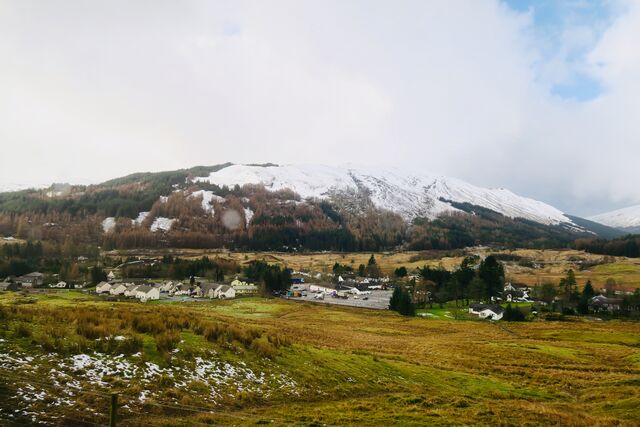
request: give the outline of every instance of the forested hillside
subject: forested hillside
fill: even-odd
[[[333,194],[330,198],[303,198],[289,189],[269,190],[262,185],[220,186],[196,178],[226,168],[228,164],[166,172],[133,174],[97,185],[85,186],[55,185],[45,190],[29,190],[0,194],[0,236],[13,236],[27,240],[41,240],[61,245],[95,245],[110,249],[176,247],[298,251],[302,250],[373,251],[396,249],[451,249],[480,244],[486,244],[510,247],[555,248],[571,246],[576,238],[596,236],[582,229],[564,224],[547,225],[525,219],[508,217],[484,207],[441,199],[456,210],[433,219],[418,217],[410,221],[393,211],[376,207],[366,189]]]

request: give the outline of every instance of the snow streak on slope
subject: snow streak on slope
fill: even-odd
[[[115,218],[113,217],[106,217],[102,222],[102,228],[104,233],[108,233],[115,229],[116,223]]]
[[[150,227],[150,231],[155,232],[160,230],[165,231],[169,231],[175,221],[175,219],[171,219],[163,217],[157,217],[154,221]]]
[[[262,184],[270,190],[291,189],[303,197],[330,198],[333,194],[357,191],[366,193],[376,207],[390,210],[399,214],[409,220],[416,217],[424,217],[433,219],[445,212],[457,211],[448,201],[473,204],[487,208],[512,218],[520,217],[544,224],[563,224],[576,227],[561,211],[542,202],[519,196],[505,189],[484,189],[459,180],[422,172],[409,172],[401,169],[362,167],[338,167],[318,165],[256,166],[233,165],[212,173],[209,177],[196,179],[222,186],[253,184]]]
[[[597,215],[587,218],[592,221],[612,227],[621,228],[629,228],[640,227],[640,205],[639,205],[629,207]]]
[[[214,208],[211,203],[212,201],[216,201],[223,204],[226,200],[222,197],[216,195],[211,191],[203,190],[199,190],[194,192],[188,197],[198,198],[202,198],[202,207],[204,211],[210,213],[212,216],[214,213]]]

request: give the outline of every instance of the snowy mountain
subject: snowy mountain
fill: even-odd
[[[608,226],[630,231],[640,231],[640,205],[637,205],[593,216],[588,219]]]
[[[316,198],[332,200],[337,197],[357,193],[367,195],[373,206],[395,212],[408,220],[418,217],[434,219],[444,213],[458,211],[450,202],[467,203],[483,207],[513,218],[522,218],[546,225],[562,225],[574,230],[583,230],[561,211],[545,203],[517,195],[506,189],[489,189],[478,187],[457,179],[434,175],[424,172],[411,172],[399,169],[345,166],[305,165],[264,166],[248,165],[232,165],[211,173],[208,177],[195,178],[195,181],[231,187],[235,185],[260,184],[273,191],[291,188],[303,198]]]

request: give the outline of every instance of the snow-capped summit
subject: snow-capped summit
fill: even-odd
[[[600,214],[587,218],[592,221],[597,222],[612,227],[623,229],[636,229],[640,228],[640,205],[628,207]]]
[[[409,172],[403,169],[345,166],[307,165],[260,166],[250,165],[232,165],[212,173],[207,177],[195,178],[208,183],[229,186],[251,184],[262,184],[269,190],[291,189],[304,198],[312,197],[326,199],[355,192],[365,193],[376,207],[396,212],[408,220],[418,217],[424,217],[433,219],[446,212],[452,212],[457,210],[450,202],[467,203],[487,208],[512,218],[523,218],[547,225],[555,225],[562,224],[579,229],[562,211],[542,202],[517,195],[506,189],[486,189],[472,185],[460,180],[431,174],[424,172]]]

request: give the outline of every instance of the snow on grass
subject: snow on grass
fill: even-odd
[[[114,217],[106,217],[102,222],[102,228],[104,233],[108,233],[114,230],[115,226],[116,226],[116,222]]]
[[[110,391],[114,378],[121,378],[138,390],[131,394],[133,400],[129,400],[125,412],[135,412],[138,405],[152,399],[167,399],[164,393],[169,387],[190,392],[195,387],[206,386],[208,390],[200,396],[202,400],[214,405],[245,392],[260,395],[266,398],[276,391],[291,395],[298,395],[299,385],[284,373],[274,372],[272,366],[269,372],[257,371],[249,367],[243,361],[235,362],[221,360],[215,352],[209,352],[206,357],[197,357],[190,361],[174,356],[170,367],[162,367],[155,363],[132,357],[104,355],[99,353],[79,354],[63,358],[53,353],[31,356],[17,351],[0,353],[0,369],[22,375],[47,378],[48,386],[42,388],[38,382],[23,381],[16,385],[16,393],[9,398],[17,416],[34,416],[33,422],[44,423],[54,417],[50,410],[60,407],[66,407],[74,412],[90,411],[94,408],[78,406],[86,392],[105,393]],[[162,387],[157,381],[162,381]]]
[[[160,230],[165,231],[169,231],[176,220],[163,217],[156,217],[150,228],[150,231],[155,232]]]

